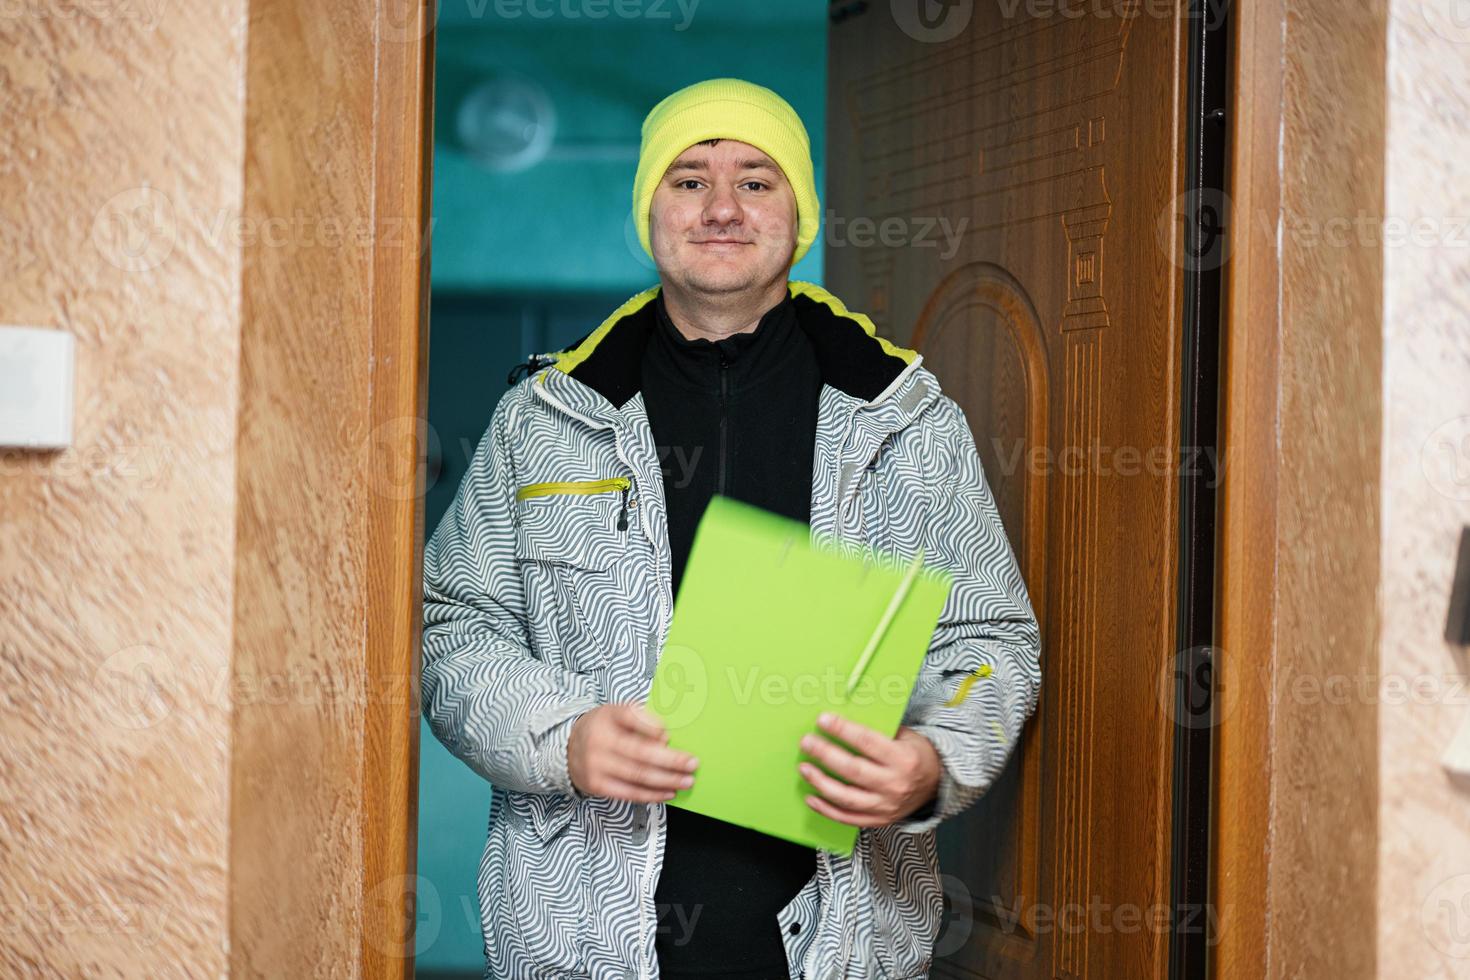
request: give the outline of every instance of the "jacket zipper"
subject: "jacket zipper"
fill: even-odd
[[[650,830],[644,852],[645,861],[644,872],[640,885],[644,905],[648,900],[649,882],[651,877],[658,832],[662,829],[666,805],[654,803],[647,806],[655,815],[661,817]],[[598,429],[613,428],[610,424],[590,419],[569,408],[544,389],[545,376],[542,374],[533,390],[535,394],[564,413]],[[888,388],[868,405],[876,405],[891,396],[921,363],[923,359],[921,354],[903,370]],[[726,375],[722,369],[722,400],[720,485],[723,489],[724,475],[724,448],[725,426],[723,403],[726,392]],[[844,971],[851,957],[851,937],[845,927],[840,955],[843,961]],[[660,632],[666,629],[670,616],[661,588],[658,594],[661,618]],[[829,854],[819,851],[819,857],[827,867],[829,881],[835,877]],[[650,917],[639,915],[640,947],[647,946],[643,928],[644,921],[651,921]],[[620,439],[615,444],[620,459],[631,468],[631,464],[624,453]],[[657,557],[659,547],[645,523],[645,533]],[[818,944],[814,943],[808,948],[806,967],[817,952]],[[839,496],[837,518],[840,532],[842,525],[842,501]],[[855,408],[848,418],[848,430],[857,413]],[[640,956],[643,963],[648,964],[648,960]]]
[[[721,410],[719,431],[720,435],[719,464],[717,486],[717,493],[724,494],[726,481],[727,427],[728,361],[722,351],[720,358],[720,369],[721,389],[720,400]]]
[[[620,490],[622,498],[617,527],[621,531],[627,531],[628,494],[631,487],[631,479],[623,477],[592,481],[571,481],[535,483],[517,489],[517,500],[524,500],[542,496],[557,494],[594,494]]]

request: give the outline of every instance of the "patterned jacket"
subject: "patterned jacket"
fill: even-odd
[[[445,516],[425,548],[422,703],[432,730],[450,751],[493,784],[488,834],[480,860],[477,888],[489,978],[656,977],[654,892],[664,848],[665,806],[581,795],[567,775],[569,729],[578,714],[605,702],[646,700],[673,609],[661,466],[638,388],[642,345],[653,325],[655,286],[629,299],[580,343],[551,355],[503,397]],[[995,781],[1036,704],[1041,682],[1038,627],[962,411],[916,354],[878,337],[871,321],[814,284],[792,281],[790,291],[822,370],[811,504],[811,532],[853,554],[870,548],[908,558],[925,546],[926,562],[948,569],[954,583],[901,722],[932,740],[944,766],[934,806],[902,822],[861,831],[850,857],[819,850],[816,874],[778,916],[792,977],[926,978],[943,915],[934,826],[971,805]]]

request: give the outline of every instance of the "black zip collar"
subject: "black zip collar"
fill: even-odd
[[[806,283],[794,283],[787,289],[797,325],[804,331],[816,355],[824,383],[866,402],[882,394],[918,355],[878,337],[866,318],[850,312],[826,291]],[[653,330],[658,327],[656,300],[660,287],[653,287],[626,303],[620,312],[573,344],[551,356],[552,365],[597,392],[616,408],[620,408],[640,390],[642,357]],[[546,362],[544,358],[533,358],[532,374]]]
[[[789,289],[786,296],[763,314],[753,330],[734,334],[719,340],[685,337],[670,317],[661,294],[654,301],[656,326],[650,333],[642,369],[645,384],[651,366],[657,366],[670,382],[682,387],[699,390],[723,383],[737,390],[775,375],[784,361],[796,356],[795,344],[807,345],[805,334],[796,326],[794,305]]]

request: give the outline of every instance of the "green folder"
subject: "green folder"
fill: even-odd
[[[827,709],[893,737],[897,731],[951,585],[947,573],[921,566],[922,553],[911,561],[883,555],[845,556],[801,523],[718,494],[713,497],[696,531],[667,640],[654,674],[647,708],[664,722],[672,747],[695,754],[700,761],[693,785],[668,803],[794,842],[847,856],[855,844],[858,828],[823,816],[805,804],[805,796],[816,791],[797,771],[798,760],[820,765],[799,747],[803,734],[833,739],[817,727],[817,716]]]

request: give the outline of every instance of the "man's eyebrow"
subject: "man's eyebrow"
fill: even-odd
[[[703,160],[691,160],[687,161],[677,161],[668,168],[667,175],[687,171],[702,171],[708,169],[708,162]],[[779,169],[774,162],[768,159],[751,159],[738,162],[739,169],[746,170],[764,169],[779,174]]]

